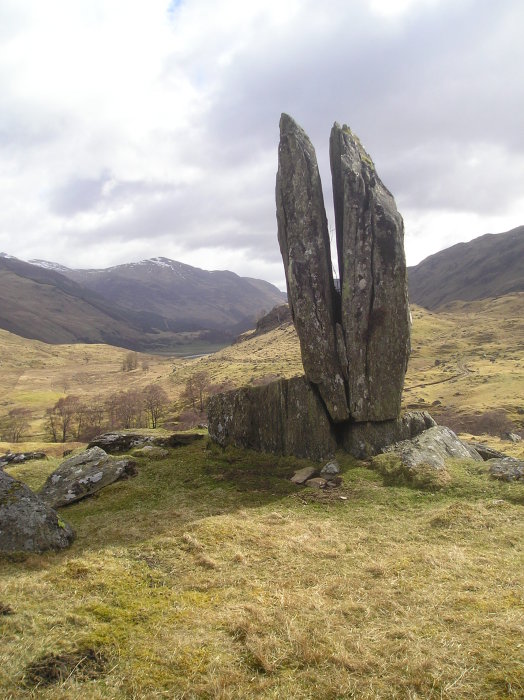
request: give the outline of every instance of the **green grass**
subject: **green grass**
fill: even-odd
[[[165,460],[138,459],[138,477],[109,486],[94,497],[60,510],[61,517],[74,525],[78,537],[69,551],[1,562],[0,602],[15,613],[0,616],[0,696],[8,698],[405,698],[520,698],[524,691],[522,640],[524,619],[522,486],[491,481],[484,466],[466,460],[449,463],[452,482],[436,493],[405,486],[384,486],[381,475],[341,453],[342,487],[325,492],[291,485],[289,476],[306,462],[234,449],[223,450],[204,442],[172,450]],[[54,460],[23,464],[9,471],[37,488],[56,465]]]

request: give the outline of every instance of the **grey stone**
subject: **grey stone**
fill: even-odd
[[[105,451],[98,447],[93,447],[81,453],[64,461],[48,478],[39,493],[40,498],[51,507],[55,508],[69,504],[91,495],[112,483],[118,480],[136,475],[134,464],[129,458],[117,460],[109,457]]]
[[[0,552],[6,553],[15,552],[43,552],[49,550],[58,550],[68,547],[74,539],[74,532],[70,525],[63,521],[54,510],[46,504],[24,484],[3,471],[0,471]]]
[[[499,458],[503,458],[507,457],[507,455],[495,449],[481,443],[471,442],[464,443],[468,448],[471,447],[481,456],[484,461]]]
[[[334,461],[330,461],[322,468],[320,472],[320,476],[326,479],[329,479],[336,476],[340,473],[340,469],[338,464]]]
[[[2,469],[10,464],[19,464],[31,460],[38,460],[47,458],[45,452],[33,452],[17,453],[9,452],[4,455],[0,456],[0,469]]]
[[[169,455],[169,451],[163,448],[153,445],[147,445],[140,448],[135,449],[133,453],[134,456],[139,456],[148,457],[151,459],[162,459]]]
[[[350,413],[354,421],[379,421],[396,419],[400,413],[401,397],[410,349],[410,317],[408,301],[407,278],[403,239],[403,221],[397,210],[393,197],[378,177],[373,162],[356,137],[346,125],[340,127],[336,122],[331,132],[330,150],[339,268],[341,283],[341,317],[348,364]]]
[[[318,468],[309,466],[301,469],[296,472],[291,479],[292,482],[299,485],[305,483],[309,479],[313,478],[318,472]]]
[[[437,467],[444,467],[447,459],[452,458],[470,458],[479,461],[483,461],[481,456],[462,442],[452,430],[444,426],[437,426],[426,430],[416,437],[409,440],[401,441],[385,448],[383,452],[394,452],[399,455],[405,465],[411,467],[419,463],[423,463]]]
[[[280,136],[276,190],[278,238],[284,264],[290,310],[300,342],[301,354],[306,378],[317,387],[332,420],[337,423],[346,420],[349,416],[343,370],[337,348],[335,308],[335,291],[332,273],[329,235],[320,178],[314,148],[304,131],[287,114],[282,114],[280,121]]]
[[[510,482],[519,481],[524,483],[524,461],[509,457],[505,457],[501,458],[488,460],[486,464],[489,464],[489,473],[494,479]]]
[[[210,437],[221,446],[232,445],[282,455],[293,455],[319,461],[333,456],[337,447],[334,431],[322,402],[315,391],[303,376],[287,380],[280,380],[264,386],[242,388],[211,397],[208,404],[208,424]]]
[[[340,437],[341,445],[345,451],[360,459],[365,459],[382,452],[384,448],[400,441],[410,439],[437,425],[429,413],[422,411],[411,411],[403,414],[397,419],[387,421],[346,423],[340,430]]]
[[[149,445],[163,447],[177,447],[187,445],[203,439],[204,435],[196,433],[174,433],[168,436],[161,436],[145,435],[137,433],[117,432],[110,432],[99,436],[92,440],[88,445],[88,449],[95,447],[100,447],[110,454],[115,454],[128,452],[132,449]]]
[[[509,432],[505,434],[505,438],[510,441],[514,443],[520,442],[522,440],[521,436],[517,434],[512,432]]]
[[[326,487],[327,483],[326,479],[318,477],[314,478],[313,478],[306,481],[305,485],[309,487],[320,489],[322,489]]]

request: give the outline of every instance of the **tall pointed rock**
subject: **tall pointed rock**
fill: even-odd
[[[354,421],[378,421],[394,419],[399,415],[402,390],[410,349],[410,324],[405,257],[403,243],[403,221],[397,210],[393,197],[378,177],[373,162],[356,137],[347,126],[335,123],[331,132],[330,151],[337,242],[342,301],[342,321],[349,371],[349,410]]]
[[[289,305],[300,342],[302,360],[307,380],[316,386],[333,422],[341,422],[349,418],[343,367],[338,355],[335,310],[335,292],[332,274],[329,237],[320,177],[314,148],[306,134],[290,116],[282,114],[280,122],[280,136],[276,193],[278,238],[285,268]]]

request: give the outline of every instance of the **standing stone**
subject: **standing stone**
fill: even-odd
[[[405,256],[403,244],[403,221],[397,210],[394,199],[378,177],[373,162],[356,137],[347,126],[335,124],[331,132],[330,151],[338,254],[342,301],[342,324],[349,370],[349,410],[354,421],[381,421],[395,419],[399,416],[402,390],[410,349],[410,327]]]
[[[302,360],[307,380],[316,385],[329,414],[335,423],[349,419],[349,415],[344,377],[345,370],[342,366],[338,349],[335,312],[336,294],[332,275],[329,236],[320,178],[314,148],[304,131],[287,114],[282,114],[280,124],[279,160],[276,187],[278,238],[285,268],[289,305],[300,342]]]

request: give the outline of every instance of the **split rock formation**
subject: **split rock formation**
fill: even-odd
[[[435,424],[428,414],[400,414],[401,397],[410,349],[410,319],[403,237],[403,223],[393,197],[378,177],[372,160],[349,128],[335,123],[331,133],[330,150],[340,282],[340,293],[335,287],[332,271],[330,243],[321,182],[314,148],[304,131],[288,114],[281,115],[276,190],[278,238],[285,269],[289,305],[299,339],[305,377],[277,382],[264,388],[245,388],[212,398],[208,406],[209,435],[221,445],[233,444],[269,452],[319,459],[331,456],[338,446],[360,457],[373,455],[392,442],[412,437]]]

